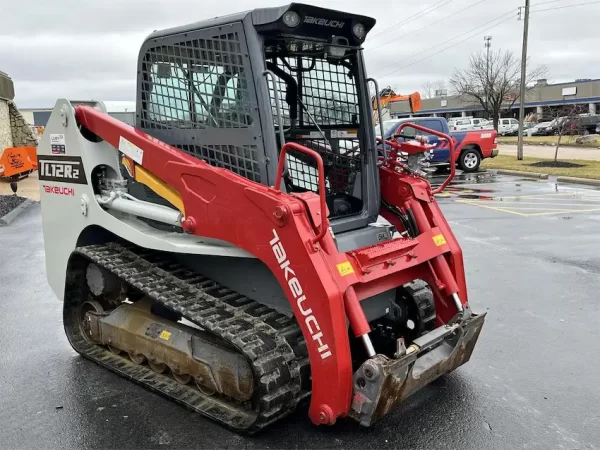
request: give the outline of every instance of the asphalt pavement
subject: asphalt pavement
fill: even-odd
[[[368,430],[347,419],[331,427],[316,427],[309,422],[305,408],[254,437],[239,436],[78,356],[70,347],[62,329],[61,305],[46,283],[39,204],[34,205],[9,226],[0,229],[0,447],[9,449],[168,448],[319,448],[594,449],[600,447],[600,353],[597,344],[600,340],[600,191],[588,187],[486,174],[462,176],[438,199],[463,249],[471,308],[489,313],[478,344],[470,362],[409,398],[402,407]]]

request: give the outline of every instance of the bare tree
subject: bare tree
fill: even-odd
[[[438,92],[446,89],[446,82],[443,80],[437,80],[433,81],[427,81],[423,83],[422,88],[422,98],[432,98],[436,97]]]
[[[581,116],[586,110],[583,105],[566,105],[556,108],[547,108],[545,111],[545,117],[553,117],[551,122],[554,133],[557,137],[554,160],[556,162],[558,158],[558,153],[561,142],[563,136],[567,135],[572,136],[581,134],[583,130]]]
[[[492,118],[494,127],[497,131],[501,111],[505,109],[509,110],[519,98],[521,61],[510,51],[497,50],[490,53],[488,58],[486,52],[481,51],[470,55],[469,66],[465,69],[455,69],[449,82],[463,102],[470,102],[477,101]],[[529,71],[526,80],[527,91],[533,88],[532,81],[541,78],[545,78],[548,71],[544,65]]]

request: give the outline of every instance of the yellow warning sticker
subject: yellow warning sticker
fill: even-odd
[[[160,338],[164,340],[169,340],[170,337],[172,333],[165,330],[164,330],[160,333],[159,338]]]
[[[347,261],[342,263],[337,264],[337,268],[339,273],[341,276],[345,276],[354,273],[354,270],[350,262]]]
[[[438,235],[433,236],[433,240],[436,246],[441,246],[447,243],[443,235],[442,234],[438,234]]]

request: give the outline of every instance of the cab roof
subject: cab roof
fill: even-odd
[[[376,20],[369,17],[336,10],[328,9],[300,3],[291,3],[280,7],[260,8],[212,18],[180,26],[155,31],[148,36],[147,40],[165,37],[196,30],[219,26],[236,22],[244,21],[249,15],[252,24],[256,27],[274,23],[280,20],[287,11],[292,10],[299,12],[309,12],[311,14],[328,17],[342,18],[349,21],[363,23],[367,32],[374,27]]]

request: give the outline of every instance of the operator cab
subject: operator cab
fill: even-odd
[[[323,160],[326,180],[326,195],[333,232],[341,232],[364,227],[378,219],[379,189],[375,135],[361,44],[375,24],[375,19],[302,4],[293,3],[285,7],[259,9],[153,33],[145,42],[140,51],[138,77],[137,126],[148,133],[213,165],[226,168],[254,181],[269,185],[274,184],[280,149],[285,142],[296,142],[317,151]],[[318,192],[318,179],[315,160],[303,154],[291,152],[287,156],[283,188],[288,192]]]

